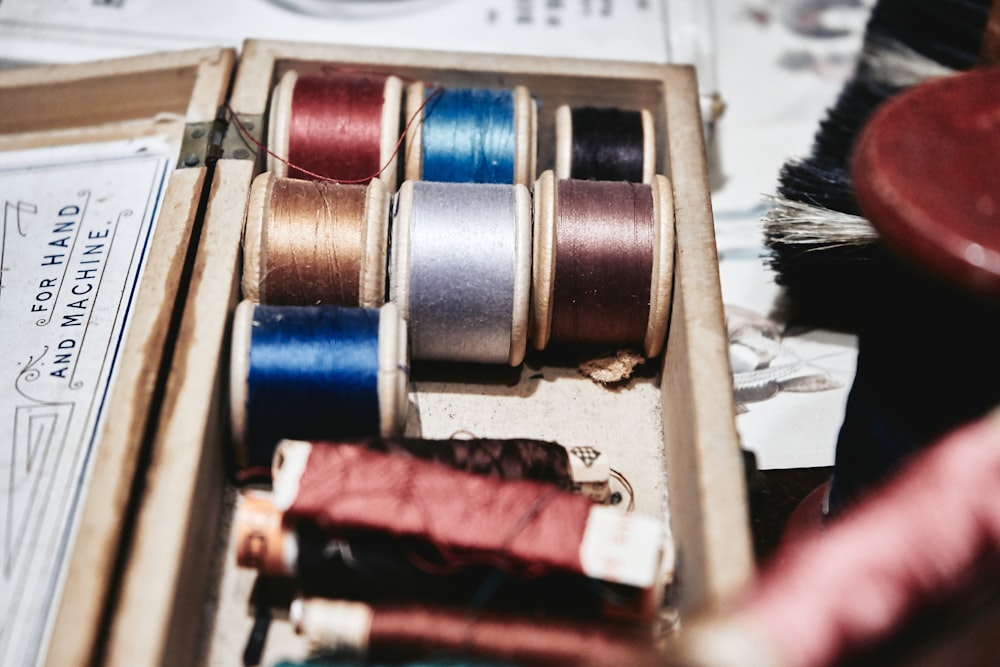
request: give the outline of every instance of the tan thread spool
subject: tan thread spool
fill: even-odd
[[[384,303],[390,194],[384,182],[376,178],[366,185],[306,181],[281,177],[272,172],[264,172],[256,177],[251,186],[244,232],[244,261],[242,284],[244,297],[252,301],[277,305],[316,305],[321,303],[348,306],[377,307]],[[356,267],[347,275],[340,272],[342,267]],[[268,248],[283,247],[282,252],[269,253]],[[322,237],[326,243],[316,243]]]

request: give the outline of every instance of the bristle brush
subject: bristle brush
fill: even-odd
[[[909,456],[948,429],[982,415],[1000,400],[1000,263],[1000,143],[1000,68],[987,67],[933,80],[903,92],[880,108],[858,137],[851,170],[861,208],[893,255],[884,262],[884,281],[869,287],[869,294],[876,305],[860,327],[857,373],[850,393],[839,438],[829,500],[831,512],[837,512],[886,478]]]
[[[847,166],[856,134],[880,105],[904,89],[922,81],[973,67],[978,63],[990,6],[989,0],[883,0],[875,5],[865,29],[863,49],[855,73],[821,123],[807,158],[789,160],[781,169],[777,193],[763,220],[764,241],[768,251],[767,262],[774,271],[776,282],[784,288],[791,321],[854,331],[867,312],[878,305],[869,298],[868,286],[883,280],[885,253],[874,230],[859,210]]]
[[[846,664],[896,664],[894,651],[918,641],[927,649],[932,634],[957,612],[966,613],[1000,594],[1000,375],[1000,182],[1000,68],[983,68],[916,85],[881,106],[860,133],[850,166],[860,209],[884,241],[886,282],[872,286],[872,300],[881,306],[861,330],[858,370],[840,440],[830,501],[838,511],[823,529],[787,538],[751,589],[727,610],[686,627],[671,664],[693,666],[829,667]],[[983,655],[980,649],[953,644],[950,655]],[[961,659],[946,664],[995,664],[995,651],[989,651],[988,663]]]

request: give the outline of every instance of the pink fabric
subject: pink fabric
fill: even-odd
[[[818,667],[830,665],[852,652],[864,649],[886,636],[920,606],[945,600],[977,577],[990,576],[1000,564],[1000,418],[994,416],[956,431],[920,456],[877,493],[819,533],[783,547],[748,596],[739,614],[789,667]]]

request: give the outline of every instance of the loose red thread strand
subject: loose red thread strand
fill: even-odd
[[[290,169],[294,169],[318,181],[330,182],[344,184],[362,184],[379,177],[398,155],[405,140],[410,130],[417,119],[422,117],[423,111],[428,104],[443,92],[444,87],[435,85],[431,88],[431,92],[407,121],[389,157],[376,172],[367,177],[356,179],[333,179],[293,163],[270,149],[261,141],[254,137],[227,100],[226,107],[230,117],[246,140],[270,157],[286,165]]]

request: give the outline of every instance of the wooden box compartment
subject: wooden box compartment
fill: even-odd
[[[671,179],[676,223],[673,294],[665,352],[622,389],[607,389],[580,376],[574,368],[550,362],[545,352],[531,353],[520,368],[499,373],[427,372],[412,374],[408,434],[442,439],[463,430],[485,437],[527,437],[563,441],[599,438],[637,491],[636,507],[670,522],[678,565],[672,598],[684,616],[712,604],[745,584],[752,568],[743,467],[737,438],[700,113],[693,67],[368,48],[250,40],[244,45],[225,110],[224,74],[234,57],[227,51],[198,52],[37,71],[33,81],[22,75],[0,80],[19,102],[19,113],[0,120],[2,147],[104,137],[105,132],[170,124],[180,157],[171,179],[190,183],[184,194],[172,198],[163,215],[189,220],[197,242],[176,295],[182,307],[164,334],[170,350],[161,388],[149,408],[148,440],[123,438],[140,452],[126,468],[105,472],[98,461],[93,479],[109,475],[117,483],[116,503],[100,505],[92,485],[86,508],[120,527],[111,540],[80,531],[48,661],[52,664],[76,664],[90,657],[112,664],[180,664],[237,662],[251,622],[246,611],[250,575],[235,568],[227,537],[234,490],[228,482],[228,371],[232,314],[240,297],[241,237],[251,179],[265,167],[258,148],[230,121],[218,162],[204,167],[205,149],[192,133],[210,131],[218,108],[237,115],[243,127],[264,142],[271,90],[285,70],[309,71],[327,67],[376,72],[449,86],[492,87],[526,86],[538,101],[538,172],[553,166],[555,110],[561,104],[650,109],[655,124],[657,171]],[[52,83],[50,108],[87,92],[87,103],[65,117],[33,114],[33,99]],[[69,619],[87,618],[87,632],[59,633]],[[111,584],[97,585],[97,576],[79,576],[80,568],[105,574]],[[269,644],[281,644],[283,629],[275,627]],[[166,310],[171,294],[152,300]]]

